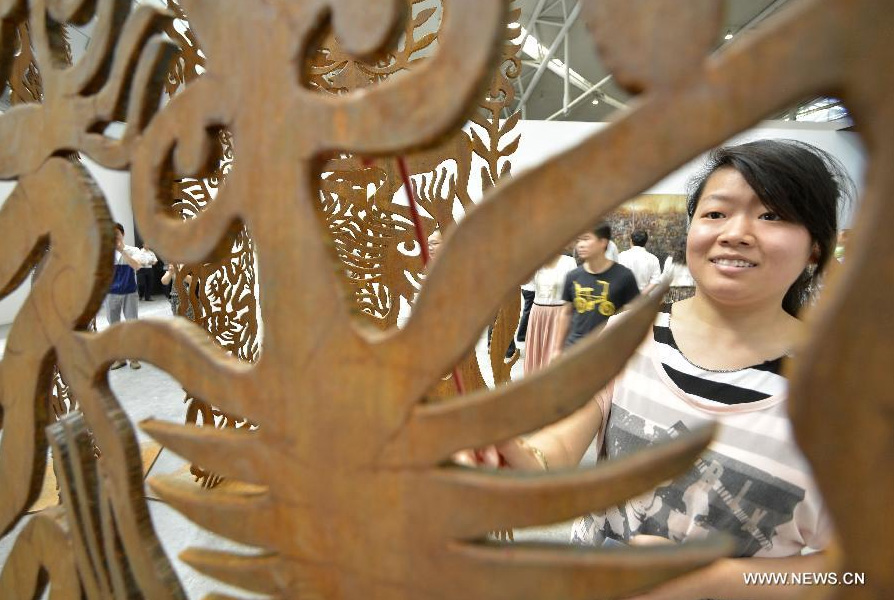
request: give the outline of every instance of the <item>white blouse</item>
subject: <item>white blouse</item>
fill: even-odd
[[[534,288],[535,294],[534,303],[538,305],[563,305],[562,292],[567,273],[577,267],[576,261],[571,257],[562,254],[554,266],[544,266],[534,274]]]
[[[672,276],[671,287],[690,287],[696,285],[686,264],[680,265],[675,264],[671,256],[668,256],[665,261],[662,273],[663,276],[667,276],[668,272],[672,271]]]

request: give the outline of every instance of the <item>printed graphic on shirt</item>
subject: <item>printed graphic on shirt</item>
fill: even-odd
[[[723,531],[735,538],[738,556],[752,556],[759,551],[770,552],[779,527],[793,521],[795,508],[805,497],[805,490],[755,467],[710,450],[704,453],[687,473],[668,484],[599,515],[581,521],[575,529],[574,538],[579,543],[601,544],[605,538],[628,540],[635,534],[655,535],[678,541],[694,537],[701,538],[712,532]],[[688,433],[688,429],[681,421],[666,430],[647,423],[639,416],[633,415],[616,405],[612,409],[612,423],[607,432],[605,444],[609,457],[623,456],[652,444],[668,440]]]
[[[609,292],[609,282],[596,279],[596,285],[599,290],[599,294],[597,295],[594,288],[581,286],[577,281],[573,281],[575,294],[573,302],[573,306],[578,313],[583,314],[598,309],[600,314],[607,317],[615,314],[616,308],[614,304],[608,300]]]

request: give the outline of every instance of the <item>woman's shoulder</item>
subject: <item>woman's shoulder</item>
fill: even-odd
[[[578,268],[577,262],[573,257],[563,254],[560,258],[557,267],[564,271],[569,272],[577,268]]]

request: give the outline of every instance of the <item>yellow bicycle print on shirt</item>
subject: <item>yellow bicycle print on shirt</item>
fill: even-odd
[[[615,314],[616,310],[615,305],[608,299],[610,283],[602,280],[597,280],[595,284],[601,288],[601,292],[598,296],[594,294],[594,288],[586,287],[581,286],[577,281],[573,282],[575,291],[575,295],[573,303],[575,309],[581,314],[592,311],[598,307],[599,313],[604,316],[611,316]]]

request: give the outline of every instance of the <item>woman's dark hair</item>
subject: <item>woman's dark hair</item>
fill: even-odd
[[[125,231],[124,227],[120,222],[116,222],[115,224],[115,228],[123,234],[125,234]]]
[[[833,254],[836,242],[838,203],[852,199],[854,185],[839,162],[826,152],[806,143],[790,140],[761,140],[740,145],[718,148],[710,153],[704,170],[689,183],[687,214],[692,219],[708,178],[720,168],[733,168],[743,177],[764,205],[785,220],[803,225],[808,231],[819,253],[815,269],[808,267],[787,291],[782,306],[789,314],[796,315],[809,298],[809,294]]]

